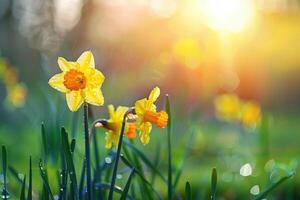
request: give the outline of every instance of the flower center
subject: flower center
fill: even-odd
[[[166,124],[167,126],[168,120],[168,114],[164,111],[156,112],[150,111],[146,111],[144,115],[143,121],[146,122],[150,122],[154,124],[159,128],[165,128]]]
[[[84,89],[86,86],[86,78],[84,74],[84,73],[81,72],[74,69],[70,69],[64,76],[64,81],[63,83],[66,87],[67,88],[71,90],[77,90]]]

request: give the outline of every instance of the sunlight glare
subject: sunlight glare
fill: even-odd
[[[254,15],[254,8],[252,0],[221,0],[223,1],[215,0],[205,0],[203,7],[203,12],[205,19],[210,27],[215,30],[220,31],[239,32],[243,30],[252,20]]]

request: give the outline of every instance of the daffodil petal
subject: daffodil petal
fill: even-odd
[[[96,88],[89,88],[85,89],[85,101],[90,104],[98,106],[100,106],[104,104],[104,98],[102,93],[100,89],[100,87]]]
[[[81,93],[81,91],[72,91],[68,93],[66,93],[66,98],[69,109],[73,112],[77,111],[80,107],[84,101],[84,99]]]
[[[147,102],[147,99],[146,98],[136,101],[135,106],[135,112],[138,114],[136,115],[141,115],[143,114],[145,110],[145,106]]]
[[[113,140],[113,133],[111,131],[107,131],[106,133],[105,142],[106,140],[105,147],[105,148],[110,149],[111,149]]]
[[[86,68],[88,69],[83,69],[84,72],[89,81],[88,82],[89,87],[101,87],[101,86],[105,79],[104,75],[98,70],[94,68]]]
[[[115,113],[115,109],[113,105],[111,104],[109,105],[108,106],[108,111],[110,118],[110,119],[114,118]]]
[[[149,143],[150,139],[150,133],[152,128],[152,124],[148,122],[144,122],[146,123],[142,123],[139,127],[140,131],[140,139],[142,143],[143,144],[145,145]]]
[[[95,68],[95,64],[93,55],[91,51],[86,51],[84,52],[83,52],[79,58],[78,57],[77,61],[80,65],[81,66],[85,68],[90,68],[88,67]]]
[[[115,113],[116,113],[116,119],[117,117],[119,121],[123,121],[123,118],[128,109],[127,107],[122,106],[118,106]]]
[[[64,93],[68,92],[68,90],[65,86],[63,82],[64,82],[64,73],[61,73],[54,75],[48,82],[50,86],[59,91]]]
[[[160,89],[157,87],[153,88],[153,89],[150,94],[148,99],[152,102],[155,102],[159,96],[160,94]]]

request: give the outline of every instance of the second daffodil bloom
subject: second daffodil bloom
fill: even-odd
[[[58,58],[58,64],[62,72],[53,76],[49,81],[50,86],[59,91],[66,94],[66,100],[69,108],[72,112],[77,111],[84,102],[94,105],[98,106],[103,105],[104,101],[103,95],[100,89],[105,78],[103,74],[95,68],[94,58],[92,52],[86,51],[78,58],[76,62],[67,61],[67,60],[61,57]]]
[[[150,139],[150,133],[152,128],[152,124],[154,124],[159,128],[165,128],[168,122],[168,114],[164,111],[157,112],[156,109],[155,102],[159,96],[160,94],[160,89],[156,86],[151,92],[148,98],[146,98],[136,101],[135,106],[135,111],[138,117],[137,120],[137,124],[139,131],[140,140],[144,145],[149,143]]]
[[[247,102],[243,105],[242,109],[242,113],[241,120],[244,126],[249,128],[254,127],[260,122],[261,118],[261,109],[259,105],[255,103],[251,102]]]
[[[239,120],[241,115],[241,103],[239,99],[236,95],[232,94],[224,94],[216,97],[214,102],[216,114],[219,119],[230,122]]]
[[[120,106],[119,105],[115,111],[115,109],[113,105],[108,105],[109,118],[106,123],[101,124],[101,127],[103,127],[107,129],[106,136],[106,143],[105,147],[109,149],[113,147],[113,143],[116,148],[118,145],[123,118],[128,109],[127,107]],[[127,123],[125,127],[125,135],[129,138],[131,139],[135,137],[135,133],[136,127],[134,123]]]

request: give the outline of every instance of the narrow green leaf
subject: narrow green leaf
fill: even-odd
[[[4,187],[2,192],[1,195],[4,198],[2,199],[7,199],[9,198],[9,194],[7,188],[7,154],[6,147],[4,146],[2,146],[2,165],[3,173],[4,183]]]
[[[211,182],[211,200],[216,200],[216,196],[217,182],[217,172],[216,168],[214,168],[212,169]]]
[[[261,200],[267,197],[268,194],[270,193],[277,187],[285,181],[290,178],[294,176],[295,174],[295,172],[291,172],[289,173],[285,176],[281,178],[277,181],[267,187],[266,190],[265,190],[259,194],[256,198],[253,199],[255,200]]]
[[[124,141],[124,145],[125,143],[135,154],[136,155],[141,158],[142,161],[153,171],[158,174],[158,175],[163,181],[167,183],[167,180],[166,179],[162,174],[152,163],[140,150],[130,143],[126,141]]]
[[[22,187],[20,196],[20,200],[25,200],[26,199],[25,196],[26,180],[26,175],[25,175],[22,183]]]
[[[70,147],[71,153],[73,154],[75,150],[76,143],[76,139],[72,139]]]
[[[186,182],[185,189],[185,199],[188,200],[192,200],[191,189],[190,183],[188,182]]]
[[[74,164],[70,147],[68,140],[68,135],[64,128],[62,128],[61,131],[62,140],[62,144],[64,152],[64,156],[66,160],[67,165],[67,169],[69,173],[71,183],[72,187],[72,189],[74,193],[72,194],[76,200],[80,199],[79,198],[77,185],[77,181],[75,169]]]
[[[110,184],[106,183],[101,183],[97,184],[97,187],[102,189],[109,190],[110,188]],[[123,191],[120,187],[115,185],[113,188],[113,191],[119,194],[122,194],[123,192]],[[134,200],[132,199],[134,198],[129,195],[127,195],[127,199],[132,200]]]
[[[126,200],[130,186],[132,178],[134,174],[135,170],[135,168],[132,168],[132,169],[129,176],[126,184],[121,196],[120,200]]]
[[[23,179],[19,177],[19,173],[16,169],[9,165],[8,168],[10,172],[17,181],[21,184],[23,183]]]
[[[29,182],[28,191],[27,200],[32,200],[32,159],[30,155],[29,168]]]
[[[166,95],[166,103],[165,108],[168,115],[167,135],[168,137],[168,199],[171,200],[172,200],[173,192],[172,175],[172,154],[171,137],[171,117],[170,102],[169,97],[170,96]]]
[[[51,199],[54,200],[54,198],[51,190],[50,185],[48,181],[47,175],[45,170],[42,164],[42,160],[40,160],[39,164],[40,174],[43,181],[43,184],[45,188],[48,191],[44,194],[47,196],[50,196]]]
[[[122,155],[120,157],[124,164],[128,166],[129,168],[133,168],[135,169],[135,173],[141,178],[144,183],[146,183],[146,185],[148,185],[153,192],[157,195],[158,199],[162,199],[159,193],[154,189],[152,184],[144,177],[142,172],[135,167]]]

